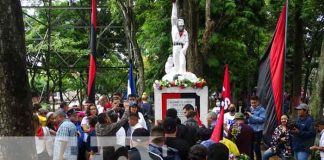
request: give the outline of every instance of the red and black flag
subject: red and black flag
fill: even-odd
[[[265,107],[266,111],[266,119],[264,125],[264,130],[263,132],[265,139],[265,143],[269,143],[269,139],[265,137],[271,137],[271,136],[275,128],[280,123],[280,119],[282,114],[283,96],[284,71],[285,55],[286,31],[286,27],[287,13],[286,3],[283,7],[277,24],[275,32],[269,45],[263,57],[260,62],[259,69],[259,74],[257,88],[257,95],[259,96],[261,104]]]
[[[96,68],[96,10],[97,12],[96,4],[96,0],[92,0],[92,4],[91,6],[92,10],[91,15],[91,30],[90,49],[91,49],[90,56],[89,74],[88,81],[88,99],[94,103],[95,101],[95,86]]]

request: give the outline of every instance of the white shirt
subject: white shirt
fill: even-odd
[[[36,136],[35,139],[36,148],[37,154],[39,154],[45,151],[47,151],[48,155],[51,156],[53,155],[53,138],[52,138],[48,128],[46,127],[42,127],[44,134],[43,138],[42,136],[41,138]]]
[[[116,133],[116,144],[123,146],[125,146],[126,137],[126,133],[124,127],[121,127]]]
[[[321,136],[319,144],[320,147],[324,147],[324,128],[321,132]],[[320,154],[321,160],[324,160],[324,151],[320,151]]]
[[[89,121],[87,116],[83,117],[83,118],[81,122],[81,128],[83,125],[87,125],[89,128]],[[84,136],[83,141],[86,142],[87,141],[88,133],[84,133]]]
[[[228,130],[233,123],[234,125],[235,120],[234,122],[234,114],[233,116],[229,113],[231,112],[228,112],[224,114],[224,123],[226,126]]]
[[[235,123],[234,116],[233,114],[233,116],[229,113],[231,112],[228,112],[224,114],[224,124],[225,124],[227,129],[229,129],[231,125]],[[225,135],[227,136],[227,132],[224,130]]]
[[[212,113],[213,112],[217,114],[219,114],[220,110],[220,107],[215,107],[212,109]]]
[[[133,133],[135,129],[139,128],[143,128],[143,126],[139,123],[138,123],[134,126],[129,126],[127,133],[127,136],[131,136]]]
[[[142,113],[140,112],[138,112],[139,119],[138,123],[141,124],[142,127],[146,129],[147,129],[147,127],[146,122]]]
[[[104,107],[100,105],[97,105],[98,114],[105,112],[104,111]]]

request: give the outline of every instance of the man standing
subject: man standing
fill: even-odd
[[[228,112],[224,114],[224,128],[226,136],[228,133],[228,131],[232,124],[234,124],[235,120],[234,122],[234,117],[236,112],[236,108],[234,104],[233,103],[229,105]]]
[[[253,140],[254,132],[252,128],[249,125],[245,124],[245,118],[243,114],[244,113],[236,113],[235,116],[235,121],[236,121],[230,128],[228,134],[228,139],[232,140],[237,146],[241,154],[242,152],[250,157],[250,159],[253,159],[253,149],[252,151],[253,145]]]
[[[320,154],[321,160],[324,160],[324,119],[320,121],[318,125],[318,130],[320,133],[320,137],[319,146],[314,146],[310,147],[310,151],[311,150],[317,151],[316,150],[320,151]]]
[[[261,152],[260,145],[261,143],[264,126],[265,118],[265,109],[260,105],[259,98],[256,96],[252,96],[250,100],[251,105],[250,110],[250,111],[245,112],[245,113],[248,118],[247,120],[249,125],[253,128],[254,134],[254,145],[253,150],[254,148],[254,153],[256,154],[256,158],[257,160],[261,160]]]
[[[174,69],[175,73],[182,73],[186,72],[186,52],[189,45],[189,38],[188,33],[184,28],[184,21],[183,19],[179,19],[177,14],[177,9],[176,0],[172,0],[173,4],[172,5],[172,13],[171,18],[172,32],[173,52],[173,59]]]
[[[186,104],[183,108],[184,115],[185,115],[187,119],[184,123],[185,126],[189,126],[195,128],[195,129],[199,129],[199,127],[198,123],[195,119],[196,114],[194,110],[194,107],[190,104]]]
[[[296,160],[307,160],[309,156],[310,152],[309,148],[311,147],[314,142],[315,136],[316,135],[314,127],[314,121],[312,117],[308,115],[308,111],[309,109],[307,105],[308,104],[302,103],[295,109],[298,111],[298,118],[294,127],[291,131],[292,135],[292,145],[295,157]]]
[[[56,121],[60,124],[56,135],[54,145],[53,160],[76,160],[77,158],[77,154],[78,150],[77,145],[77,140],[76,135],[77,137],[77,131],[76,127],[70,120],[66,119],[66,114],[62,111],[58,111],[55,113]]]

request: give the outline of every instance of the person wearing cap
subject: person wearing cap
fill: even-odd
[[[75,125],[68,119],[66,119],[66,115],[67,114],[60,110],[56,112],[55,112],[54,116],[55,116],[57,123],[59,123],[59,127],[55,138],[54,145],[53,160],[63,160],[61,159],[76,160],[77,158],[77,151],[78,153],[77,146],[77,130]]]
[[[310,150],[315,151],[320,151],[320,154],[321,160],[324,160],[324,119],[323,119],[319,121],[318,126],[318,130],[320,133],[320,137],[319,144],[318,146],[316,145],[312,145],[314,146],[310,147]]]
[[[66,112],[66,114],[71,122],[75,124],[77,127],[78,118],[77,113],[74,108],[70,109]]]
[[[287,128],[288,120],[288,116],[286,115],[282,115],[281,118],[281,124],[277,127],[276,127],[274,132],[272,135],[272,139],[270,148],[266,150],[263,154],[263,160],[267,160],[271,157],[275,155],[278,155],[281,159],[286,160],[290,159],[292,155],[291,140],[290,128],[288,126]]]
[[[48,112],[46,115],[46,126],[49,130],[50,134],[53,136],[55,136],[58,128],[58,125],[55,120],[54,113],[55,112]]]
[[[254,133],[253,128],[246,124],[245,123],[245,117],[243,113],[236,113],[234,117],[235,123],[230,127],[227,138],[231,140],[236,144],[238,149],[239,149],[240,153],[246,154],[247,155],[252,159],[254,158],[253,153],[253,147]]]
[[[292,145],[294,153],[295,159],[298,160],[307,160],[310,154],[310,149],[309,149],[312,145],[314,141],[316,133],[315,132],[314,125],[314,121],[312,117],[308,114],[309,109],[307,104],[303,103],[301,103],[298,107],[294,108],[298,111],[298,118],[297,118],[295,126],[291,129],[292,137]]]
[[[172,12],[171,19],[172,31],[171,31],[173,46],[172,55],[174,68],[173,69],[174,73],[185,73],[186,71],[186,52],[189,45],[189,37],[188,33],[185,29],[185,27],[184,20],[179,18],[178,17],[177,5],[176,0],[173,0],[172,5]]]

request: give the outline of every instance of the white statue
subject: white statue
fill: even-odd
[[[170,55],[170,57],[168,57],[167,62],[165,64],[165,72],[168,74],[173,74],[174,72],[174,66],[173,59]]]
[[[176,0],[173,0],[172,8],[172,12],[171,19],[172,30],[171,35],[172,33],[173,51],[173,58],[174,68],[174,72],[177,73],[181,74],[186,72],[186,52],[189,45],[189,37],[188,33],[184,28],[184,20],[182,19],[178,19],[177,10]]]
[[[198,79],[195,74],[186,71],[186,52],[188,48],[189,44],[189,37],[188,33],[184,28],[184,20],[178,18],[177,7],[176,0],[172,0],[172,13],[171,18],[172,32],[171,30],[173,44],[172,57],[170,56],[165,64],[165,69],[166,75],[161,79],[164,80],[173,81],[177,79],[182,80],[186,79],[191,81],[195,83]]]

